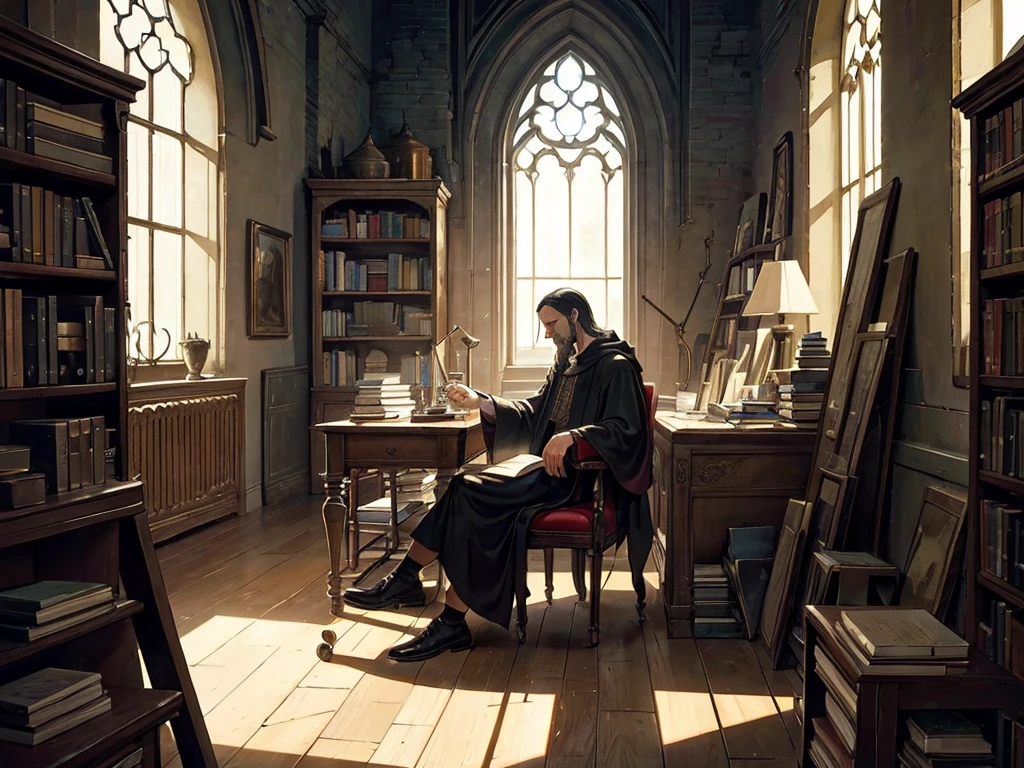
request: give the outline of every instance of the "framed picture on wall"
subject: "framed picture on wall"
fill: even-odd
[[[763,242],[768,243],[789,236],[792,232],[793,147],[793,132],[787,132],[776,145],[773,151],[773,164],[768,213],[765,223],[765,230]]]
[[[291,234],[248,220],[248,247],[249,257],[248,274],[250,287],[248,307],[248,337],[253,338],[289,337],[292,331],[292,271]]]

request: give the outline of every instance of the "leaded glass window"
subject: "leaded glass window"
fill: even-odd
[[[514,317],[512,329],[512,363],[522,365],[546,364],[551,361],[552,342],[539,337],[535,309],[540,299],[553,289],[571,285],[589,298],[598,325],[623,332],[623,275],[625,259],[625,227],[624,164],[628,153],[620,111],[608,85],[588,63],[575,53],[567,53],[549,65],[528,89],[518,111],[511,137],[510,153],[512,238],[512,284],[514,288]]]
[[[171,342],[165,359],[180,359],[179,341],[191,332],[212,340],[211,357],[219,354],[221,334],[219,296],[220,278],[222,133],[216,74],[202,13],[196,0],[100,0],[100,53],[102,62],[137,77],[147,83],[130,109],[128,125],[128,292],[133,324],[141,324],[139,342],[144,356],[151,357],[164,349],[164,328]]]
[[[845,280],[858,211],[861,201],[880,187],[881,179],[881,65],[880,0],[848,0],[845,14],[841,67],[841,205],[841,279]]]

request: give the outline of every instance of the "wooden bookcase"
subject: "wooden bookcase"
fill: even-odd
[[[170,718],[184,766],[215,766],[216,761],[180,645],[149,530],[141,483],[128,480],[126,347],[127,253],[126,119],[130,104],[144,84],[6,19],[0,17],[0,74],[4,79],[4,95],[15,95],[14,109],[4,111],[4,137],[0,144],[0,183],[29,189],[30,207],[38,196],[43,203],[15,228],[11,208],[4,213],[14,248],[0,250],[0,288],[8,311],[3,316],[4,377],[0,380],[0,443],[10,443],[11,421],[29,419],[78,419],[103,416],[113,457],[97,442],[106,466],[101,482],[50,494],[43,503],[0,512],[0,590],[50,578],[110,583],[117,598],[115,610],[28,643],[0,641],[0,685],[48,665],[99,671],[112,699],[113,710],[32,748],[0,741],[0,765],[27,768],[50,766],[108,766],[141,751],[143,766],[159,766],[158,727]],[[102,323],[88,336],[89,313],[85,313],[86,347],[92,350],[95,382],[73,384],[50,380],[51,362],[42,380],[25,387],[25,346],[18,296],[87,296],[94,320],[109,317],[114,326],[104,335]],[[103,126],[103,155],[112,158],[109,174],[28,153],[26,117],[32,103],[49,106]],[[62,252],[56,245],[68,240],[59,233],[56,200],[90,198],[113,268],[98,269],[75,266],[77,247]],[[33,239],[27,258],[22,260],[20,224],[29,220]],[[144,688],[139,656],[140,649],[153,688]],[[49,318],[44,332],[31,336],[52,346]],[[100,350],[104,353],[105,371],[98,365]],[[96,296],[108,312],[100,314]],[[92,441],[78,445],[91,451]]]
[[[967,580],[967,640],[1021,677],[1024,669],[1024,624],[1019,623],[1024,607],[1024,538],[1020,514],[1003,514],[994,505],[1003,504],[1007,511],[1024,509],[1024,483],[1019,448],[1024,420],[1013,414],[1022,408],[1013,398],[1024,398],[1024,325],[1017,302],[1024,302],[1024,56],[1022,50],[1009,57],[952,101],[970,122],[971,151],[970,372],[970,430]]]
[[[447,205],[451,195],[442,180],[383,179],[379,180],[336,179],[309,179],[306,183],[311,195],[311,223],[310,250],[312,283],[311,310],[311,423],[344,419],[352,412],[356,390],[354,382],[363,375],[365,356],[375,348],[388,355],[388,371],[399,372],[401,357],[419,352],[429,360],[433,344],[448,331],[446,299]],[[349,335],[329,327],[325,335],[324,311],[353,312],[357,302],[387,302],[431,312],[429,331],[406,334],[403,326],[365,335]],[[396,273],[391,276],[391,290],[355,290],[366,285],[345,280],[345,264],[387,260],[392,253],[411,259],[424,259],[430,273],[412,287]],[[312,493],[323,492],[324,450],[322,434],[310,432],[310,484]],[[376,236],[358,237],[353,225],[360,216],[380,215],[380,232],[367,232]],[[420,217],[425,222],[422,231],[412,232],[391,216],[391,233],[382,212]],[[346,237],[324,235],[324,223],[341,218],[345,219]],[[333,353],[339,354],[338,371],[341,375],[332,383],[330,370],[325,370],[324,357]],[[335,257],[333,268],[325,266],[325,254],[343,252],[345,257]],[[345,378],[345,354],[350,355],[354,362]],[[326,290],[331,280],[328,269],[337,269],[332,290]],[[416,235],[399,237],[384,237],[388,234]]]

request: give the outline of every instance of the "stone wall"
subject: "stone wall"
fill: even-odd
[[[432,148],[435,160],[440,160],[449,145],[451,116],[450,105],[451,79],[449,75],[448,0],[373,0],[372,87],[371,96],[372,124],[375,141],[384,146],[400,128],[404,117],[416,138]]]

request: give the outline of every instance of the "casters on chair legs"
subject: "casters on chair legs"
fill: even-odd
[[[333,648],[337,641],[337,635],[333,630],[325,629],[322,633],[323,642],[317,647],[317,655],[323,662],[330,662],[333,657]]]

